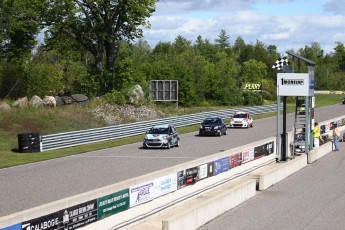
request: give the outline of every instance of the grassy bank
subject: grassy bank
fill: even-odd
[[[36,108],[12,109],[9,111],[0,111],[0,168],[3,168],[45,160],[87,152],[107,148],[138,142],[142,142],[143,136],[142,135],[131,137],[96,143],[58,150],[54,150],[45,152],[33,153],[19,153],[17,149],[18,147],[18,140],[17,135],[20,133],[37,132],[42,135],[65,132],[69,131],[86,129],[105,126],[104,121],[96,118],[84,108],[76,106],[66,106],[68,107],[46,108]],[[181,115],[205,111],[225,109],[224,107],[204,108],[186,108],[166,107],[161,110],[168,110],[162,113],[168,116]],[[343,95],[316,95],[316,106],[319,107],[341,103]],[[199,125],[184,127],[178,129],[179,133],[186,133],[198,130]],[[264,117],[275,116],[277,113],[267,113],[269,114],[255,115],[253,119],[259,119]],[[295,107],[292,102],[287,107],[288,112],[294,112]],[[230,121],[226,120],[227,124]]]

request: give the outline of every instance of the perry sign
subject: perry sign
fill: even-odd
[[[313,96],[314,94],[314,79],[313,74],[303,73],[278,73],[277,76],[277,95],[280,96]]]

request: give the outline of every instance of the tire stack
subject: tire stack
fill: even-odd
[[[25,153],[40,152],[40,143],[41,139],[39,133],[25,133],[21,134],[18,134],[18,140],[19,152],[21,153]]]

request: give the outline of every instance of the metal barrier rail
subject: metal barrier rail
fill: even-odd
[[[260,114],[269,112],[273,112],[277,110],[277,104],[262,106],[246,107],[238,109],[231,109],[199,113],[195,114],[173,117],[126,124],[84,130],[76,131],[47,135],[43,135],[41,138],[41,151],[45,151],[70,147],[91,143],[110,140],[120,138],[143,134],[150,129],[153,125],[170,124],[179,127],[188,126],[201,123],[206,117],[218,116],[224,119],[231,117],[234,112],[239,111],[247,111],[253,114]],[[282,103],[279,107],[282,108]]]

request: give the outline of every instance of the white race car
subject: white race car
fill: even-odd
[[[175,127],[171,125],[156,125],[158,126],[153,126],[146,134],[143,143],[143,148],[164,148],[169,149],[173,146],[179,147],[180,145],[180,138],[178,132],[177,132]]]
[[[248,112],[235,112],[231,118],[230,123],[230,127],[233,128],[239,127],[240,128],[246,128],[253,127],[253,119],[250,113]]]

